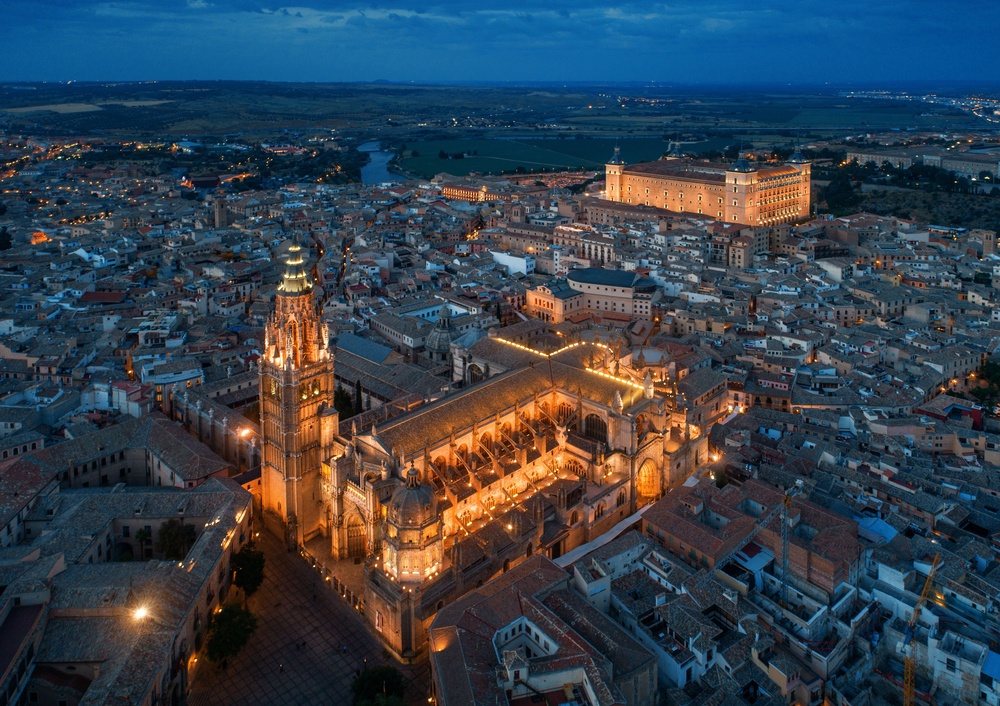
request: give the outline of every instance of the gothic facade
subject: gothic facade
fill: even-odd
[[[275,310],[265,329],[264,351],[260,361],[260,417],[262,502],[265,515],[279,520],[286,529],[289,544],[299,545],[318,532],[325,532],[330,524],[321,484],[322,468],[333,452],[339,418],[333,402],[335,388],[334,361],[326,325],[322,322],[310,279],[305,269],[300,247],[295,243],[291,248],[285,271],[277,292]]]
[[[329,560],[364,561],[364,614],[372,630],[399,659],[415,659],[425,653],[429,622],[442,606],[539,552],[555,559],[602,534],[688,477],[707,457],[706,437],[689,420],[671,382],[620,368],[620,350],[598,342],[553,343],[552,337],[534,347],[492,336],[482,336],[461,358],[481,362],[486,372],[482,381],[384,424],[339,436],[334,394],[333,356],[297,246],[293,246],[266,331],[260,374],[262,489],[264,514],[284,526],[290,546],[316,545],[317,537],[329,550]]]
[[[397,657],[410,660],[426,649],[427,627],[438,608],[538,552],[554,559],[595,538],[684,480],[708,457],[704,437],[690,425],[668,390],[647,378],[638,380],[614,375],[613,352],[600,344],[573,344],[552,353],[533,351],[502,340],[488,339],[494,347],[537,359],[512,365],[512,369],[391,422],[341,440],[323,474],[334,524],[330,535],[333,558],[368,557],[365,572],[365,614],[371,628]]]

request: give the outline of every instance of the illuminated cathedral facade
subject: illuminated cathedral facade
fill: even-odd
[[[322,526],[329,524],[321,485],[322,469],[333,452],[339,418],[334,404],[334,361],[326,325],[322,323],[311,280],[305,268],[300,245],[292,244],[285,271],[277,292],[275,310],[265,328],[264,351],[259,363],[262,504],[265,513],[280,520],[285,527],[290,545],[299,545]]]
[[[526,345],[491,334],[476,343],[476,360],[494,360],[497,373],[391,421],[338,436],[338,417],[333,405],[333,358],[298,251],[293,251],[277,296],[276,310],[267,327],[266,350],[259,370],[263,448],[262,479],[265,511],[285,524],[290,543],[314,545],[321,537],[331,559],[364,562],[364,616],[371,629],[397,658],[410,661],[426,654],[428,626],[439,608],[539,552],[556,559],[600,535],[686,479],[707,459],[706,436],[690,421],[673,383],[663,372],[622,367],[618,349],[597,341]]]

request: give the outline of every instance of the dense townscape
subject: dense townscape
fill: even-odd
[[[265,531],[310,568],[322,589],[347,603],[393,664],[430,664],[430,690],[406,698],[452,706],[722,704],[1000,704],[1000,361],[1000,260],[996,231],[864,212],[834,215],[819,198],[817,143],[784,155],[744,152],[707,162],[672,144],[663,159],[628,165],[616,149],[602,170],[359,180],[357,144],[335,133],[302,130],[265,143],[122,143],[110,138],[2,137],[0,163],[0,704],[182,704],[197,682],[214,678],[236,651],[222,647],[223,615],[252,622],[242,570]],[[844,149],[843,160],[904,168],[918,162],[992,185],[1000,157],[957,134],[943,147],[884,147],[877,136]],[[216,159],[227,171],[186,167],[185,155]]]

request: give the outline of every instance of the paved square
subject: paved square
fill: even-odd
[[[407,702],[414,705],[427,703],[430,681],[428,663],[411,666],[400,665],[390,658],[385,658],[379,642],[367,632],[360,616],[323,582],[299,554],[287,552],[277,539],[262,531],[257,543],[267,556],[264,583],[250,602],[250,608],[259,617],[259,626],[249,643],[225,670],[203,657],[193,678],[188,702],[194,706],[225,704],[334,704],[344,706],[350,703],[350,684],[359,668],[387,663],[397,667],[408,680]],[[341,647],[346,642],[349,651],[343,653]]]

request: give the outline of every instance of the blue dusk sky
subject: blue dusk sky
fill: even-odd
[[[292,0],[287,6],[260,0],[1,0],[5,43],[0,80],[12,81],[223,79],[291,81],[601,81],[654,81],[683,84],[933,81],[992,82],[1000,78],[994,44],[1000,21],[1000,2],[993,0],[678,0],[669,3],[550,0],[544,3],[495,0],[453,0],[362,2],[327,0]]]

